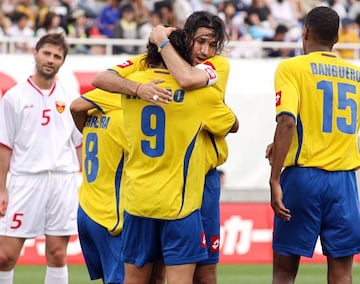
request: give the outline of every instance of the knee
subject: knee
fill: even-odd
[[[204,265],[202,266],[198,266],[195,271],[194,278],[194,284],[216,284],[217,275],[216,270],[216,265]]]
[[[62,266],[66,265],[66,249],[54,248],[56,249],[48,250],[46,253],[47,264],[50,266],[55,267],[64,267]]]
[[[2,250],[0,250],[0,271],[7,271],[13,269],[15,265],[18,258],[18,255]]]

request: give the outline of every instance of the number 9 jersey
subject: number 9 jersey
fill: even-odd
[[[293,136],[290,148],[283,166],[298,166],[315,167],[330,171],[347,170],[355,169],[360,166],[360,157],[358,147],[358,142],[360,95],[360,68],[355,65],[343,60],[331,52],[313,52],[309,54],[287,59],[280,63],[275,74],[276,108],[277,116],[284,114],[292,115],[296,122],[296,130]],[[350,135],[354,139],[348,139]]]

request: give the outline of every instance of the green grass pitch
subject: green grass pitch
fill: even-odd
[[[238,284],[242,283],[251,284],[262,284],[271,283],[272,265],[240,265],[219,265],[218,270],[218,284]],[[326,265],[314,264],[301,264],[300,267],[296,283],[299,284],[315,284],[326,283]],[[43,283],[45,268],[44,266],[34,266],[20,265],[15,268],[15,279],[14,284],[39,284]],[[101,284],[101,281],[90,281],[87,272],[86,267],[81,265],[69,265],[69,284]],[[353,283],[360,283],[360,263],[355,263],[353,271]]]

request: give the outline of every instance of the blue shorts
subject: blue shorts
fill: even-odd
[[[87,215],[79,205],[77,218],[78,222],[78,229],[79,239],[82,251],[91,280],[103,279],[105,284],[122,284],[124,280],[124,264],[122,263],[120,254],[121,250],[121,239],[120,235],[116,236],[112,236],[105,227],[100,225],[87,216]]]
[[[218,172],[216,169],[212,169],[205,177],[205,183],[202,203],[201,210],[202,221],[206,238],[208,253],[208,259],[203,261],[199,262],[199,264],[215,264],[219,262],[220,236],[220,190],[220,177]]]
[[[201,220],[200,211],[197,210],[188,216],[182,219],[172,220],[154,219],[130,215],[125,210],[124,217],[124,222],[122,236],[123,240],[122,259],[125,263],[130,263],[140,267],[147,263],[152,263],[163,258],[165,265],[176,265],[196,263],[203,260],[207,259],[207,254],[205,236]]]
[[[275,215],[274,222],[273,250],[284,255],[298,255],[308,257],[312,257],[317,240],[319,235],[324,255],[328,255],[332,257],[342,257],[354,255],[360,252],[360,218],[359,201],[355,173],[354,171],[339,171],[331,172],[313,168],[290,167],[285,169],[281,176],[281,184],[283,192],[283,201],[286,208],[290,209],[292,217],[290,221],[283,221]]]

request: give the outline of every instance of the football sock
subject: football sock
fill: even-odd
[[[46,267],[45,284],[68,284],[68,269],[66,265],[63,267],[50,267],[48,266]]]
[[[0,271],[0,283],[5,284],[13,284],[14,271],[13,269],[9,271]]]

